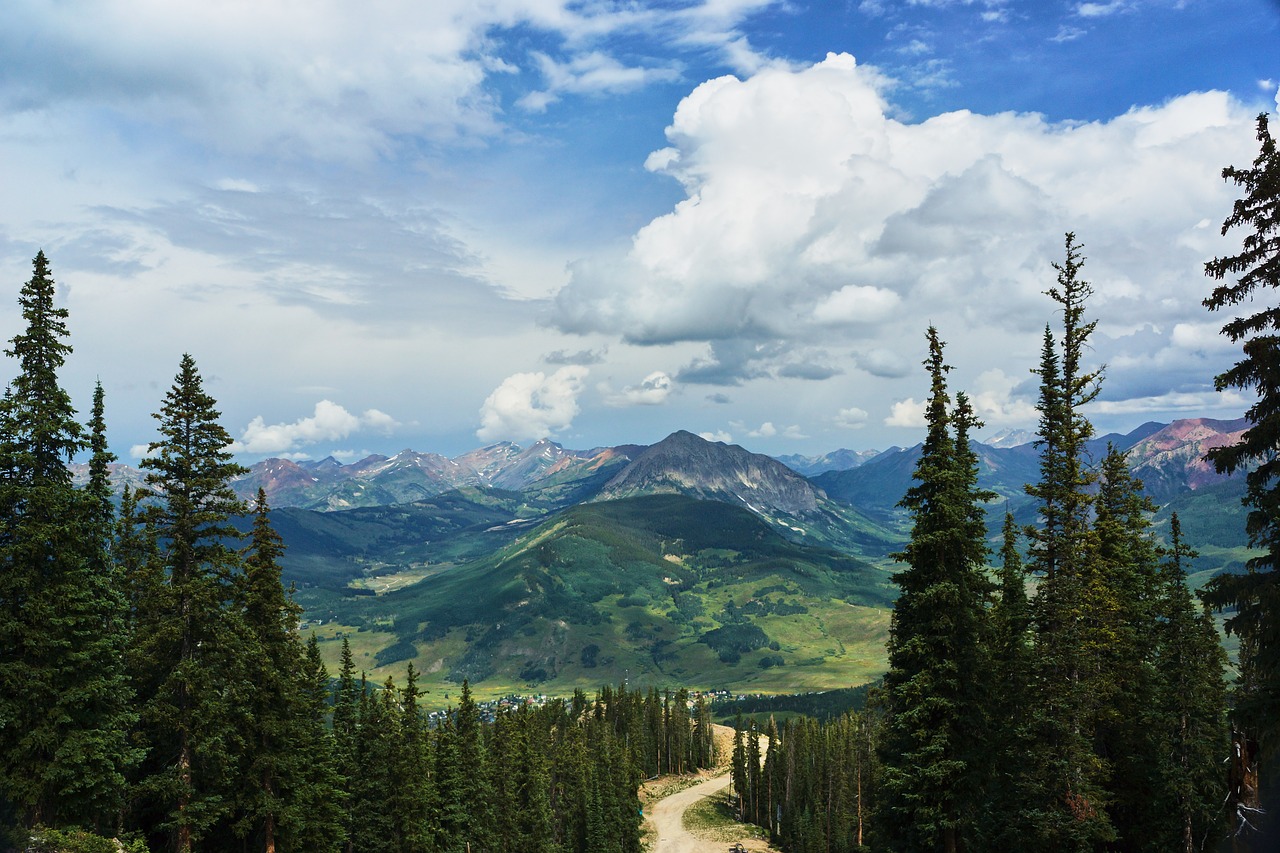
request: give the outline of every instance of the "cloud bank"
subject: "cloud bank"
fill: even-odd
[[[1037,333],[1053,316],[1043,292],[1055,279],[1050,263],[1062,257],[1064,232],[1073,230],[1084,244],[1097,294],[1090,307],[1121,357],[1128,328],[1107,325],[1110,318],[1148,324],[1158,336],[1141,342],[1142,353],[1161,352],[1165,363],[1194,359],[1181,328],[1202,317],[1203,261],[1229,247],[1205,215],[1229,211],[1233,192],[1218,175],[1223,164],[1250,162],[1250,111],[1223,92],[1194,93],[1097,123],[1049,123],[1037,114],[951,112],[911,125],[895,118],[886,99],[888,80],[843,53],[807,67],[767,66],[746,80],[728,76],[704,82],[681,102],[666,133],[670,145],[649,156],[646,168],[680,182],[685,199],[637,231],[624,256],[581,261],[556,297],[552,323],[567,333],[605,333],[644,347],[703,341],[709,349],[675,374],[680,381],[735,385],[766,377],[835,376],[834,364],[877,378],[900,378],[915,370],[917,343],[929,321],[960,341],[964,357],[990,368],[1039,344]],[[1024,416],[1014,383],[1003,381],[976,396],[994,420]],[[809,369],[798,368],[801,343],[839,353]],[[908,405],[891,412],[886,424],[917,425]]]

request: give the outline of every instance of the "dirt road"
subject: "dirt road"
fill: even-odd
[[[731,777],[727,774],[712,778],[656,802],[653,807],[651,817],[657,836],[654,853],[724,853],[728,845],[722,842],[701,841],[683,827],[683,819],[686,809],[701,800],[727,788]]]

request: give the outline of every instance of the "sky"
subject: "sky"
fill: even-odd
[[[1255,118],[1280,106],[1280,0],[626,0],[251,0],[6,0],[0,28],[0,284],[0,339],[23,330],[16,299],[38,250],[49,256],[74,348],[61,379],[86,417],[95,380],[105,387],[109,438],[121,461],[135,464],[156,435],[154,417],[185,353],[193,355],[243,463],[272,457],[353,459],[410,448],[453,456],[492,442],[551,438],[572,449],[655,441],[680,428],[773,455],[914,445],[923,435],[925,330],[933,323],[946,343],[952,390],[966,390],[987,426],[978,435],[1035,427],[1036,367],[1046,324],[1060,321],[1048,296],[1068,231],[1083,245],[1095,365],[1106,364],[1101,394],[1087,411],[1100,432],[1126,432],[1149,420],[1241,417],[1250,399],[1213,390],[1213,378],[1240,355],[1217,331],[1231,317],[1205,312],[1204,261],[1237,251],[1243,233],[1219,233],[1239,189],[1220,177],[1224,165],[1248,166],[1256,155]]]

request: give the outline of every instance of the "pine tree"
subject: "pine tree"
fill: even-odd
[[[900,588],[890,627],[889,671],[884,678],[889,710],[882,752],[885,819],[896,848],[905,851],[943,849],[951,853],[969,844],[978,820],[977,778],[984,735],[986,602],[990,587],[984,573],[987,552],[981,502],[990,496],[977,488],[977,462],[968,441],[969,431],[978,425],[966,398],[961,394],[953,411],[947,389],[943,345],[934,327],[928,329],[929,356],[924,362],[932,384],[926,410],[927,435],[914,474],[915,482],[900,504],[910,511],[914,522],[910,542],[895,558],[908,566],[893,577]]]
[[[231,438],[218,422],[219,415],[191,356],[183,355],[175,381],[156,416],[160,433],[142,464],[156,498],[145,508],[144,517],[162,542],[163,586],[151,589],[150,605],[139,613],[136,658],[143,670],[135,676],[144,686],[143,727],[151,752],[140,787],[154,826],[167,834],[173,848],[181,853],[192,850],[204,835],[228,830],[236,789],[235,769],[238,757],[245,754],[243,715],[249,699],[240,663],[249,640],[239,612],[236,579],[241,560],[230,544],[238,535],[228,519],[246,510],[229,485],[231,478],[245,471],[230,458]]]
[[[1280,742],[1280,466],[1280,337],[1280,306],[1273,306],[1229,320],[1221,331],[1232,343],[1242,343],[1243,359],[1214,379],[1218,391],[1235,388],[1256,393],[1257,401],[1245,412],[1250,427],[1236,444],[1215,448],[1206,455],[1220,474],[1247,470],[1245,504],[1249,509],[1247,528],[1250,546],[1260,551],[1248,561],[1246,574],[1222,574],[1207,585],[1206,600],[1217,609],[1231,611],[1225,628],[1240,638],[1239,669],[1233,715],[1238,723],[1270,753]],[[1219,282],[1203,305],[1213,311],[1272,296],[1280,284],[1280,152],[1269,130],[1266,113],[1257,117],[1258,155],[1250,168],[1225,167],[1222,176],[1245,190],[1222,227],[1223,236],[1234,229],[1244,229],[1241,252],[1206,262],[1206,275]]]
[[[282,586],[279,559],[285,547],[271,524],[265,490],[258,490],[250,544],[242,559],[243,573],[237,577],[247,635],[240,662],[251,683],[247,727],[242,733],[249,747],[240,790],[240,831],[259,840],[266,853],[276,853],[278,836],[306,820],[298,811],[296,799],[304,783],[305,768],[301,764],[307,711],[301,705],[303,685],[302,649],[295,634],[302,608],[288,598]]]
[[[1164,754],[1159,720],[1153,715],[1156,704],[1155,644],[1159,587],[1156,547],[1150,529],[1150,516],[1156,508],[1143,493],[1143,483],[1131,476],[1126,455],[1110,446],[1102,464],[1096,497],[1092,555],[1086,566],[1086,609],[1089,617],[1085,652],[1092,675],[1089,680],[1091,695],[1097,709],[1093,723],[1095,750],[1110,769],[1108,814],[1117,834],[1114,847],[1119,850],[1152,850],[1151,839],[1169,820],[1153,793],[1161,778],[1158,770]]]
[[[348,638],[344,635],[342,641],[339,676],[334,689],[332,724],[334,747],[334,758],[338,779],[343,791],[343,836],[347,839],[345,849],[350,853],[354,850],[352,835],[354,830],[355,786],[360,768],[357,759],[358,750],[357,745],[358,711],[361,687],[355,682],[355,668]]]
[[[296,792],[294,813],[297,817],[294,825],[285,828],[287,849],[312,853],[335,853],[344,848],[346,841],[345,816],[345,794],[337,766],[334,739],[327,726],[329,677],[321,656],[317,639],[313,633],[306,646],[300,694],[301,726],[298,742],[298,760],[305,773],[301,788]]]
[[[57,375],[69,352],[66,309],[54,307],[55,286],[43,251],[33,261],[33,277],[23,286],[19,301],[27,325],[5,352],[18,362],[18,372],[0,403],[0,785],[22,824],[115,828],[123,802],[124,772],[138,758],[125,739],[134,719],[121,662],[124,639],[123,603],[106,552],[111,512],[101,499],[101,481],[93,493],[74,490],[66,463],[89,444]],[[98,394],[93,445],[95,464],[104,467],[107,459]]]
[[[1225,718],[1225,654],[1208,609],[1197,607],[1186,583],[1186,565],[1198,555],[1183,541],[1179,518],[1175,512],[1170,519],[1170,545],[1164,552],[1160,596],[1155,605],[1158,614],[1155,717],[1162,744],[1155,797],[1164,820],[1150,835],[1151,849],[1186,853],[1213,848],[1223,828],[1223,805],[1227,793],[1222,761],[1229,753],[1229,733]]]
[[[1014,849],[1027,837],[1032,817],[1027,813],[1031,799],[1031,782],[1027,770],[1027,756],[1033,753],[1034,747],[1029,730],[1029,714],[1031,663],[1030,634],[1031,615],[1026,590],[1026,580],[1018,543],[1018,532],[1012,513],[1006,513],[1002,535],[999,599],[991,610],[992,656],[992,694],[990,708],[990,730],[992,734],[989,760],[988,813],[985,832],[992,849]]]
[[[1106,766],[1094,752],[1092,723],[1097,711],[1090,682],[1087,589],[1091,542],[1092,486],[1096,478],[1084,461],[1085,446],[1093,427],[1081,410],[1099,391],[1101,371],[1086,371],[1083,364],[1087,343],[1096,323],[1083,321],[1084,306],[1093,288],[1079,276],[1084,260],[1073,233],[1067,233],[1065,263],[1055,264],[1058,284],[1046,293],[1062,307],[1063,331],[1060,343],[1046,327],[1040,367],[1039,436],[1041,479],[1026,490],[1037,501],[1041,525],[1027,529],[1031,571],[1040,578],[1032,607],[1034,628],[1031,735],[1038,746],[1029,760],[1038,797],[1028,806],[1039,813],[1035,822],[1039,845],[1047,850],[1084,851],[1115,836],[1106,813]]]

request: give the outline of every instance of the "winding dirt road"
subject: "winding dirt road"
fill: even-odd
[[[657,838],[653,853],[724,853],[728,845],[722,842],[702,841],[684,829],[683,819],[686,809],[703,799],[727,788],[730,782],[729,774],[725,773],[678,792],[656,802],[652,808],[651,820],[656,830]]]

